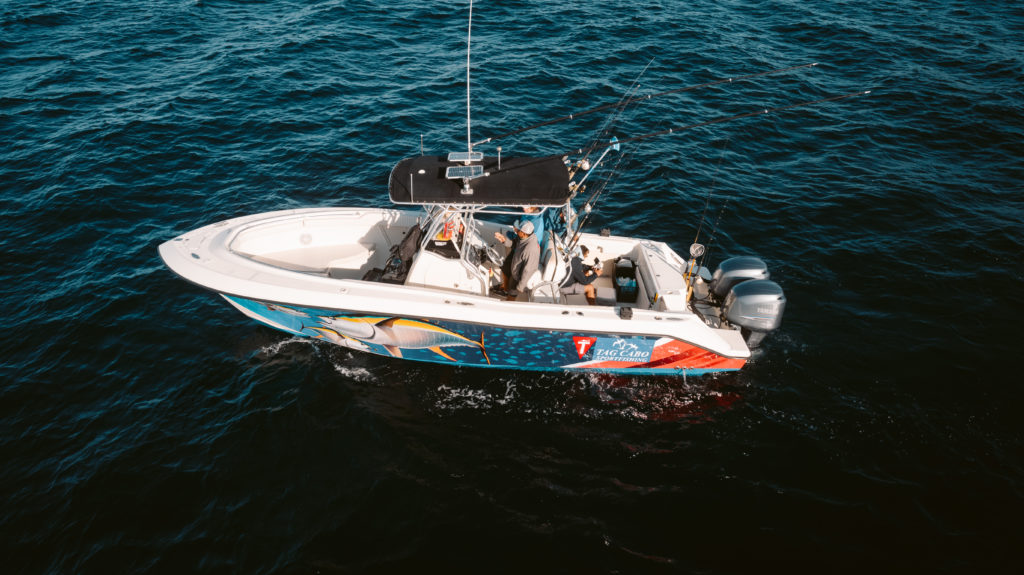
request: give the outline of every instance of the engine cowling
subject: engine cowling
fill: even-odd
[[[766,280],[748,280],[737,284],[731,289],[722,306],[723,315],[730,324],[740,327],[748,346],[752,348],[757,347],[765,335],[779,327],[787,300],[782,289],[776,282]]]
[[[719,298],[725,297],[736,284],[750,280],[768,280],[770,276],[766,265],[761,259],[751,256],[740,256],[727,259],[721,262],[712,277],[711,286],[713,293]]]

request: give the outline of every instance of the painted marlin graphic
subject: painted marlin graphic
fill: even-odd
[[[335,316],[331,317],[319,316],[320,327],[308,327],[325,338],[333,341],[338,336],[368,344],[382,345],[393,357],[402,357],[401,349],[427,349],[451,361],[457,361],[443,351],[442,347],[461,346],[478,347],[489,365],[490,363],[483,341],[483,332],[479,343],[456,333],[423,321],[391,317],[357,317]]]

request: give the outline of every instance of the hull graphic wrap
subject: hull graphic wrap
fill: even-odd
[[[745,359],[728,358],[679,340],[658,336],[597,334],[539,329],[517,329],[464,322],[374,315],[273,304],[224,295],[227,300],[250,317],[277,329],[298,335],[324,340],[341,346],[386,356],[426,362],[512,369],[597,371],[642,374],[697,374],[741,369]]]

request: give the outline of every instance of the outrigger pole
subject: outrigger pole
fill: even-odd
[[[578,243],[583,230],[594,211],[598,197],[606,191],[610,181],[618,171],[620,165],[631,156],[638,146],[635,145],[618,156],[615,164],[610,173],[584,203],[584,214],[574,226],[570,226],[570,230],[575,229],[570,240],[566,243],[565,256],[566,261]],[[608,150],[620,151],[619,141],[613,139],[600,159],[604,158]],[[587,175],[591,174],[598,164],[596,162]],[[577,191],[581,192],[585,186],[577,186]]]
[[[622,139],[613,138],[605,142],[567,152],[563,155],[585,154],[589,155],[592,151],[604,148],[606,152],[601,155],[598,164],[603,159],[609,150],[619,150],[622,145],[704,126],[717,124],[750,117],[783,111],[795,108],[846,99],[858,96],[870,94],[870,89],[851,93],[791,104],[774,108],[768,108],[683,126],[676,127]],[[589,217],[589,211],[580,223],[574,235],[567,245],[567,254],[574,248],[582,229]],[[694,259],[703,255],[704,247],[695,243],[692,248],[699,246],[700,253],[690,253]],[[597,190],[587,202],[587,206],[603,191],[605,186]],[[706,202],[705,213],[707,208]]]
[[[515,135],[545,126],[591,114],[613,107],[623,107],[631,103],[648,100],[662,96],[696,90],[722,84],[735,82],[807,68],[816,67],[819,63],[810,63],[739,76],[725,78],[709,82],[626,99],[620,101],[599,106],[594,108],[545,121],[496,136],[490,137],[472,144],[474,146]]]
[[[754,111],[692,124],[674,127],[663,130],[621,139],[616,142],[601,143],[567,152],[566,155],[579,154],[588,154],[594,150],[622,144],[631,143],[700,127],[722,123],[760,115],[775,113],[791,109],[847,99],[858,96],[870,94],[871,90],[866,90],[808,101],[772,108],[761,109]]]

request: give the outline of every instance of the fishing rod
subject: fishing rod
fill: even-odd
[[[617,140],[618,145],[645,140],[664,135],[672,134],[696,128],[762,115],[779,112],[800,107],[842,100],[858,96],[870,94],[871,90],[866,90],[808,101],[772,108],[767,108],[754,111],[692,124],[674,127],[663,130]],[[600,143],[564,153],[569,155],[588,154],[596,149],[613,146],[611,143]]]
[[[632,97],[624,101],[606,104],[580,112],[545,121],[523,128],[481,140],[472,144],[474,146],[480,145],[542,127],[560,122],[574,119],[614,107],[623,107],[631,103],[649,100],[657,97],[701,89],[718,85],[735,82],[807,68],[816,67],[819,63],[810,63],[739,76],[724,78],[705,83],[674,89],[642,96]]]
[[[690,300],[693,290],[691,279],[695,270],[703,265],[704,259],[711,247],[714,237],[708,243],[707,249],[698,242],[707,218],[707,213],[710,206],[712,195],[717,183],[718,174],[721,168],[722,160],[729,143],[728,137],[721,150],[716,167],[715,175],[709,188],[694,239],[689,249],[690,257],[686,264],[683,275],[685,284],[687,286],[686,301]]]
[[[566,257],[573,252],[585,227],[594,211],[598,199],[606,190],[609,184],[614,178],[620,167],[622,165],[631,158],[639,146],[634,144],[628,148],[625,152],[619,155],[609,174],[591,195],[584,204],[584,208],[585,214],[580,218],[572,237],[566,245]],[[617,144],[613,144],[609,149],[618,149]]]
[[[707,245],[706,252],[701,257],[700,265],[703,265],[705,259],[710,260],[713,251],[717,246],[718,235],[721,229],[721,222],[724,214],[727,210],[734,195],[730,194],[725,196],[725,200],[720,208],[713,224],[708,222],[710,236]],[[703,215],[702,222],[703,224]]]
[[[723,146],[716,165],[715,175],[709,188],[698,226],[693,243],[698,243],[701,232],[706,219],[708,209],[710,206],[712,194],[717,183],[718,174],[721,168],[722,159],[729,143],[728,137],[724,146]]]
[[[725,143],[722,148],[716,166],[715,175],[709,188],[693,243],[695,245],[699,244],[699,239],[704,226],[707,221],[707,217],[711,202],[712,195],[718,181],[718,174],[720,173],[722,161],[730,142],[727,137]],[[698,265],[703,265],[704,257],[705,254],[700,254],[701,259]],[[711,240],[708,244],[708,249],[711,250]],[[712,235],[712,240],[715,238]]]
[[[713,250],[717,246],[718,235],[721,229],[721,222],[723,215],[726,211],[732,198],[732,195],[727,195],[725,201],[719,211],[714,224],[710,226],[711,229],[707,252],[704,257],[710,260]]]

